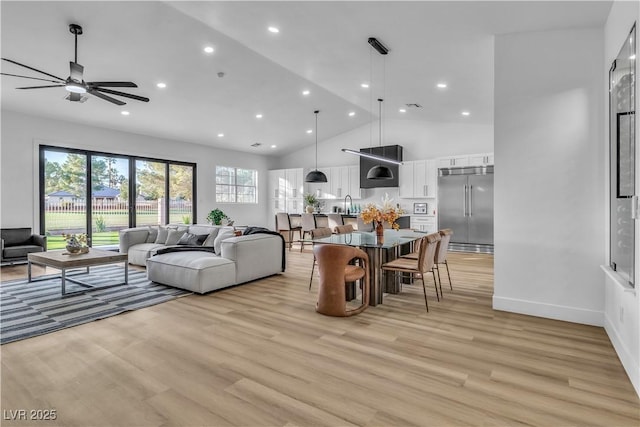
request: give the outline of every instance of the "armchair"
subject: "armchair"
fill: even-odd
[[[4,265],[18,263],[27,261],[27,253],[42,252],[46,251],[46,236],[32,234],[32,228],[0,228],[1,242],[1,257],[0,264]]]

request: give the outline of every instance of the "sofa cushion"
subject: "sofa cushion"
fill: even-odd
[[[3,229],[0,231],[1,237],[5,242],[5,246],[26,245],[31,243],[32,228],[10,228],[8,229]]]
[[[169,246],[174,245],[176,245],[180,239],[185,233],[186,235],[186,229],[181,229],[183,230],[169,230],[167,238],[165,242],[165,245]]]
[[[234,262],[217,256],[209,252],[183,251],[181,252],[174,252],[157,255],[147,260],[147,278],[154,282],[189,290],[199,293],[204,293],[236,284],[235,275],[236,268]]]
[[[218,234],[214,242],[214,250],[217,255],[221,254],[221,249],[222,241],[224,240],[235,236],[235,233],[233,229],[222,229]]]
[[[156,239],[155,239],[154,243],[159,244],[165,244],[166,241],[168,236],[169,230],[165,227],[158,227],[158,231]]]
[[[215,240],[217,236],[220,229],[218,228],[214,228],[207,237],[203,243],[202,246],[214,247]]]
[[[146,260],[157,252],[157,250],[166,247],[162,244],[150,243],[141,243],[130,247],[128,253],[128,262],[135,265],[146,266]]]
[[[195,235],[197,234],[186,232],[180,239],[177,243],[177,245],[201,246],[204,241],[209,235]]]
[[[22,258],[26,257],[28,253],[43,252],[44,248],[40,246],[34,245],[16,245],[18,246],[5,247],[4,252],[3,250],[2,258],[6,259],[15,258]]]

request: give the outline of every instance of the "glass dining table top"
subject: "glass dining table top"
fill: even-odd
[[[361,232],[355,231],[351,233],[341,234],[334,234],[330,236],[310,240],[315,243],[320,243],[337,244],[358,247],[365,247],[389,249],[418,240],[426,236],[426,233],[420,232],[415,232],[411,230],[399,230],[385,229],[383,241],[379,242],[375,232]]]

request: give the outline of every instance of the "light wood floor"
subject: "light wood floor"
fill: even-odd
[[[315,294],[307,290],[312,257],[309,251],[301,254],[294,249],[289,254],[287,273],[205,296],[192,296],[42,336],[2,346],[2,408],[5,419],[9,410],[56,409],[56,422],[3,420],[2,425],[117,426],[305,426],[309,425],[424,426],[526,425],[545,426],[640,426],[640,403],[603,329],[491,310],[493,258],[488,255],[450,254],[454,291],[445,290],[444,301],[437,303],[432,286],[428,288],[431,312],[425,313],[421,285],[405,286],[402,294],[385,297],[385,303],[352,318],[329,318],[314,312]],[[24,275],[24,267],[2,268],[3,280]]]

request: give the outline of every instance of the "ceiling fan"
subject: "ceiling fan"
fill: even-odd
[[[83,34],[82,26],[75,24],[69,24],[69,31],[75,36],[75,58],[73,62],[70,62],[70,76],[65,79],[6,58],[1,58],[2,60],[31,70],[55,79],[55,80],[5,73],[0,73],[2,75],[58,83],[53,85],[19,87],[15,89],[37,89],[57,87],[63,87],[69,92],[68,101],[81,102],[87,99],[81,95],[87,93],[117,105],[125,105],[126,103],[107,94],[128,98],[144,102],[148,102],[149,98],[143,97],[109,89],[106,87],[126,87],[135,88],[139,86],[132,82],[112,82],[108,81],[90,82],[85,82],[83,78],[84,67],[77,62],[77,50],[78,46],[77,41],[78,35]]]

